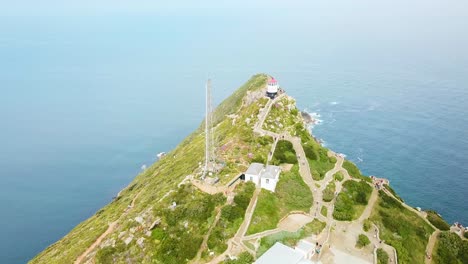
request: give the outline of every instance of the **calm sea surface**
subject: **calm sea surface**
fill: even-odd
[[[138,173],[142,165],[154,162],[157,152],[170,150],[199,125],[203,117],[205,80],[212,77],[216,104],[230,94],[254,73],[265,72],[275,76],[290,95],[296,97],[300,108],[319,115],[322,123],[312,129],[333,150],[344,153],[366,173],[389,178],[392,185],[410,205],[438,210],[449,222],[460,221],[468,225],[467,185],[468,180],[468,39],[465,34],[468,23],[461,13],[442,14],[428,10],[428,16],[417,16],[407,10],[393,17],[381,10],[356,16],[350,11],[321,9],[296,15],[280,10],[243,12],[238,10],[224,14],[162,16],[22,17],[0,17],[0,263],[24,263],[107,203]]]

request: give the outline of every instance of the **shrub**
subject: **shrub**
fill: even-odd
[[[297,160],[296,153],[291,142],[284,140],[279,140],[276,146],[276,148],[273,157],[274,163],[279,164],[283,163],[287,163],[294,164],[298,162]]]
[[[343,181],[344,177],[344,175],[340,172],[336,172],[338,173],[335,173],[333,177],[334,179],[335,180],[340,182]]]
[[[464,237],[468,239],[468,232],[467,230],[464,234]]]
[[[363,181],[358,182],[353,180],[349,180],[343,183],[343,189],[337,197],[336,199],[334,213],[333,211],[333,216],[336,220],[347,221],[353,220],[358,218],[364,209],[367,204],[369,198],[373,188]]]
[[[358,248],[362,248],[370,244],[370,240],[369,239],[366,235],[362,234],[361,233],[358,237],[356,244],[357,249]]]
[[[378,248],[377,251],[377,264],[388,264],[389,257],[388,253],[381,248]]]
[[[322,206],[321,210],[321,214],[326,217],[327,217],[328,210],[326,206]]]
[[[332,201],[335,195],[335,191],[336,189],[335,184],[332,180],[323,191],[323,195],[322,198],[324,202],[328,202]]]
[[[427,212],[427,219],[437,228],[441,230],[446,231],[450,230],[450,226],[437,212],[430,210],[428,211]]]
[[[363,230],[366,232],[370,230],[372,222],[368,219],[365,219],[363,223]]]
[[[311,160],[318,160],[318,155],[315,149],[310,145],[308,145],[304,144],[303,147],[306,157]]]

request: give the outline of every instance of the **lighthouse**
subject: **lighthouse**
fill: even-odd
[[[278,93],[278,87],[279,87],[278,83],[276,79],[272,77],[268,82],[267,87],[267,96],[271,98],[271,99],[275,98]]]

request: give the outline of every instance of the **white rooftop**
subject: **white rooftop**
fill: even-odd
[[[256,175],[260,175],[260,174],[264,167],[264,165],[259,163],[252,163],[249,167],[247,171],[246,170],[246,174]]]
[[[296,246],[296,247],[294,248],[299,249],[305,252],[312,252],[310,251],[314,250],[315,246],[314,244],[304,240],[300,240]]]
[[[266,178],[275,179],[279,173],[280,171],[280,167],[272,165],[267,165],[269,166],[266,166],[265,170],[262,174],[262,178]]]
[[[307,260],[304,260],[304,254],[301,253],[293,249],[278,242],[276,242],[274,246],[264,253],[261,257],[256,260],[255,264],[282,264],[313,263]]]

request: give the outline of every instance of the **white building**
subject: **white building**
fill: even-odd
[[[260,176],[264,168],[264,165],[259,163],[252,163],[249,167],[245,174],[245,180],[246,182],[250,181],[254,182],[256,186],[259,186],[260,184]]]
[[[260,187],[271,191],[274,192],[277,184],[279,180],[280,170],[281,172],[280,167],[271,165],[268,165],[262,172],[260,178]]]
[[[274,192],[277,184],[279,180],[279,176],[281,171],[280,167],[271,165],[266,166],[266,169],[263,164],[257,163],[252,163],[248,169],[245,174],[245,182],[250,181],[254,182],[257,187],[260,187]]]
[[[278,83],[276,79],[272,77],[268,82],[267,85],[267,96],[273,99],[278,93],[279,87]]]
[[[308,242],[301,240],[298,244],[298,246],[294,249],[284,245],[278,242],[254,262],[256,264],[312,264],[313,262],[309,260],[314,253],[314,245]],[[310,251],[305,252],[302,250],[309,250],[309,244],[313,246],[310,249]],[[300,248],[297,247],[300,246]]]

